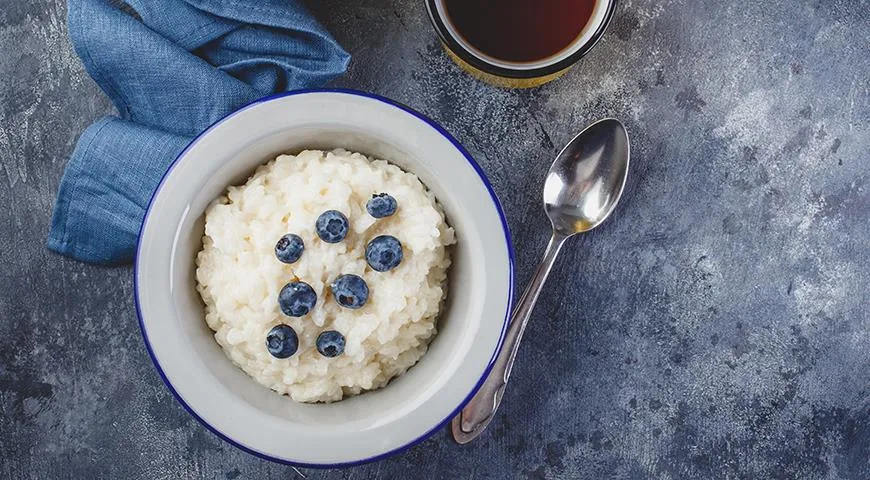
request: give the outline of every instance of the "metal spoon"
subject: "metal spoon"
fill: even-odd
[[[626,130],[622,123],[614,119],[605,119],[592,124],[572,139],[559,154],[550,169],[545,181],[543,193],[544,209],[552,224],[553,232],[542,261],[537,268],[528,287],[515,307],[502,348],[487,379],[472,399],[452,421],[453,436],[458,443],[465,444],[480,435],[493,418],[500,404],[523,333],[544,283],[565,240],[578,233],[589,231],[604,221],[614,209],[621,195],[626,180],[630,155],[629,141]]]

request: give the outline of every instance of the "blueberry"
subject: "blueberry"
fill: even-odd
[[[316,222],[316,230],[317,234],[324,242],[331,243],[337,243],[345,239],[348,233],[349,225],[347,217],[337,210],[329,210],[320,215]]]
[[[317,299],[317,295],[309,284],[299,281],[294,281],[284,286],[279,294],[278,300],[281,311],[286,315],[296,317],[300,317],[306,315],[315,306]]]
[[[294,328],[284,324],[279,324],[271,329],[266,336],[266,346],[271,355],[277,358],[282,359],[292,356],[298,349],[298,338]]]
[[[345,344],[345,339],[342,334],[333,330],[321,332],[316,341],[316,347],[319,353],[325,357],[332,358],[340,355],[344,352]]]
[[[369,294],[369,290],[365,280],[356,275],[350,274],[345,274],[340,276],[331,284],[331,288],[333,295],[338,303],[343,307],[353,309],[358,309],[365,305],[368,299]]]
[[[397,238],[387,235],[382,235],[375,238],[368,243],[365,254],[367,262],[373,269],[379,272],[385,272],[394,268],[400,264],[403,258],[403,252],[401,243]]]
[[[304,250],[304,243],[301,237],[295,234],[286,234],[276,243],[275,250],[276,257],[282,262],[288,264],[298,261]]]
[[[397,203],[394,197],[385,193],[371,195],[373,197],[367,202],[366,207],[367,210],[370,215],[375,218],[383,218],[393,215],[397,209]]]

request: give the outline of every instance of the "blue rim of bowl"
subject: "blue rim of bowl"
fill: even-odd
[[[134,263],[134,294],[137,318],[146,349],[161,379],[184,409],[212,433],[233,446],[251,455],[277,463],[304,468],[334,468],[354,466],[378,461],[404,452],[421,443],[450,422],[475,395],[491,372],[496,358],[504,346],[504,340],[509,322],[514,293],[514,253],[511,235],[502,206],[491,184],[482,169],[469,153],[453,136],[437,123],[408,106],[379,95],[351,89],[339,88],[313,88],[295,90],[266,96],[243,106],[213,123],[190,142],[175,159],[163,175],[157,187],[149,200],[138,234],[140,240],[154,200],[160,191],[166,179],[179,161],[202,137],[220,124],[241,112],[259,104],[286,97],[314,93],[336,93],[358,96],[376,100],[397,108],[423,121],[442,135],[463,155],[476,172],[489,193],[502,223],[508,255],[509,272],[509,287],[505,318],[496,348],[485,370],[473,389],[449,416],[411,442],[386,452],[369,458],[348,462],[328,464],[314,464],[290,461],[260,452],[244,445],[218,430],[195,412],[191,406],[186,403],[167,378],[152,349],[144,324],[140,307],[138,277],[141,242],[137,244],[136,256]]]

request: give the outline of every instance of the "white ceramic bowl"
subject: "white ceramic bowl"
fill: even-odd
[[[188,411],[219,436],[246,451],[271,460],[305,466],[333,466],[373,461],[417,443],[449,421],[475,392],[487,374],[502,343],[512,296],[512,248],[503,212],[481,169],[464,149],[443,129],[413,110],[377,96],[346,90],[313,90],[283,94],[260,100],[222,119],[194,140],[180,155],[160,183],[145,215],[136,258],[135,287],[140,324],[147,349],[168,387]],[[203,211],[228,185],[242,183],[256,167],[281,153],[342,147],[388,160],[415,174],[436,194],[458,236],[449,278],[448,302],[439,322],[439,331],[422,361],[384,388],[330,404],[299,404],[260,385],[231,363],[214,339],[204,320],[203,304],[195,288],[195,255],[201,247]]]

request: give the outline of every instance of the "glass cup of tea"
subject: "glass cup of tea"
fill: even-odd
[[[592,48],[602,36],[612,17],[616,6],[615,0],[425,0],[431,21],[446,51],[455,63],[474,76],[493,85],[510,88],[528,88],[538,86],[560,77]]]

